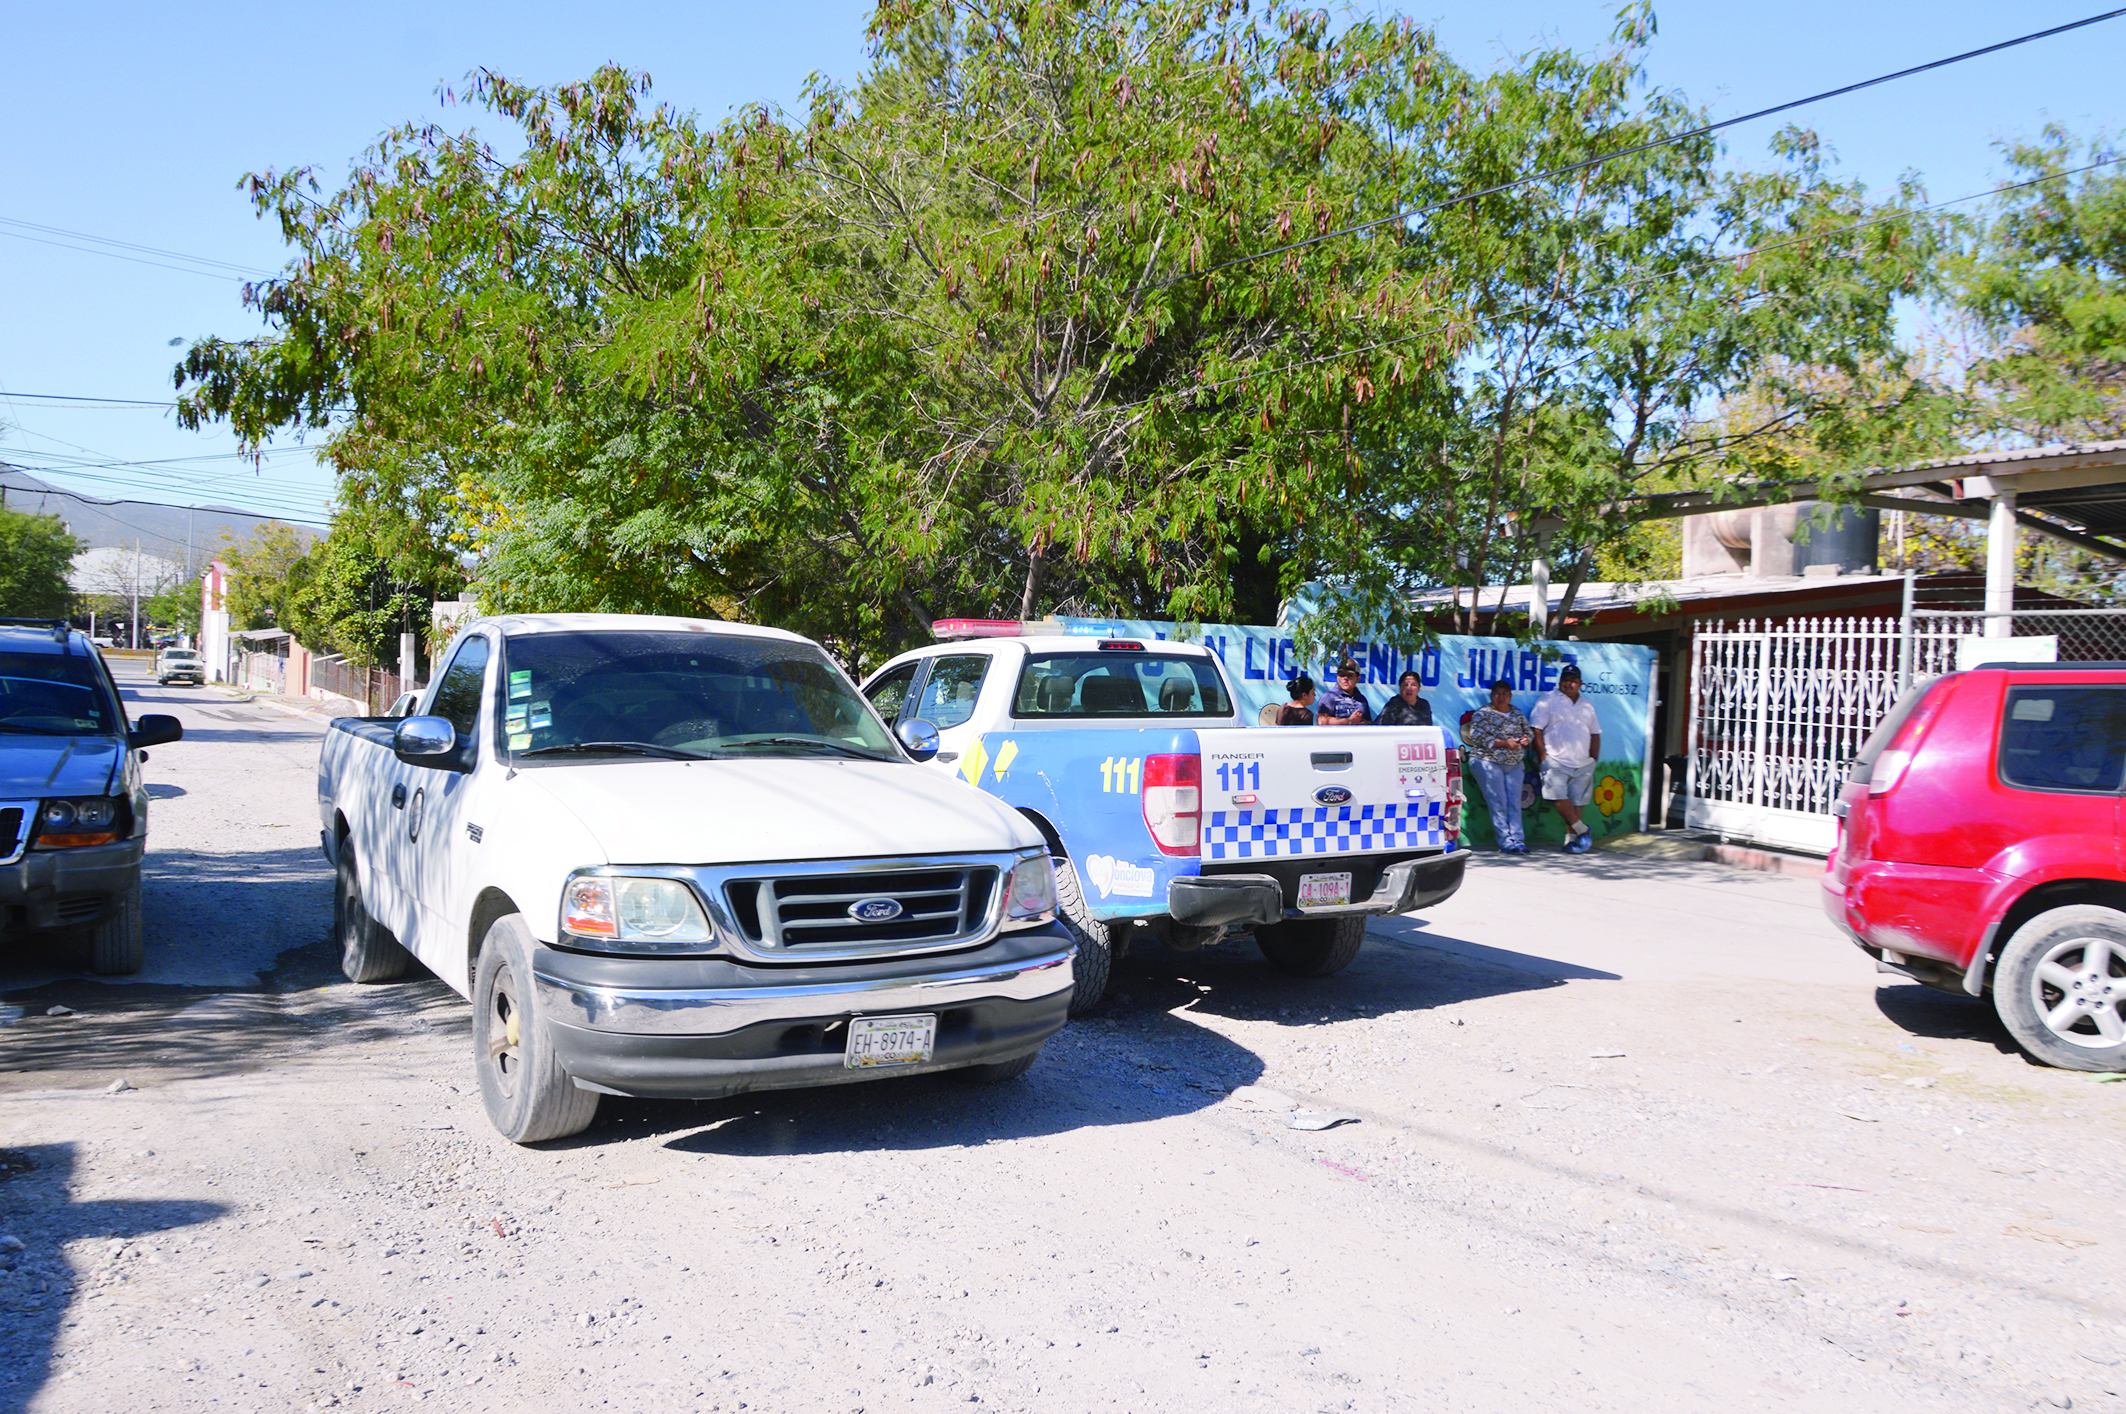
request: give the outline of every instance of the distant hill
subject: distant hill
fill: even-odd
[[[266,517],[224,508],[171,506],[134,500],[106,500],[63,489],[0,463],[0,500],[7,508],[28,513],[59,516],[88,549],[108,548],[132,550],[137,542],[140,552],[183,565],[191,577],[219,550],[224,532],[237,539],[247,538],[258,526],[276,520],[322,537],[327,527],[286,517]]]

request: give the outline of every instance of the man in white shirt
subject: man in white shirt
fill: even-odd
[[[1528,717],[1541,766],[1541,795],[1551,801],[1568,826],[1564,850],[1581,854],[1592,848],[1592,834],[1582,818],[1582,808],[1591,801],[1593,769],[1600,756],[1600,725],[1592,702],[1581,700],[1582,674],[1576,665],[1568,664],[1559,675],[1558,688],[1538,701]]]

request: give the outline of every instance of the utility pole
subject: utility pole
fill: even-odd
[[[131,578],[131,620],[130,647],[137,651],[140,646],[139,615],[140,559],[140,541],[136,536]]]

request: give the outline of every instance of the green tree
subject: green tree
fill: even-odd
[[[31,515],[0,507],[0,616],[65,618],[74,601],[67,577],[74,557],[84,548],[58,517]]]
[[[307,574],[306,558],[312,541],[306,533],[276,520],[261,523],[251,535],[240,540],[224,534],[220,558],[230,567],[226,603],[232,629],[249,630],[290,627],[289,600],[300,591]]]
[[[1963,224],[1964,242],[1952,264],[1952,288],[1959,310],[1973,319],[1985,343],[1967,372],[1976,401],[1974,421],[1980,434],[2048,440],[2126,437],[2126,178],[2116,166],[2121,154],[2105,135],[2079,141],[2064,128],[2052,124],[2036,142],[2009,144],[2004,151],[2013,182],[1986,215]]]
[[[145,621],[161,627],[175,628],[187,634],[197,636],[201,621],[201,588],[197,582],[180,581],[161,591],[141,605]]]

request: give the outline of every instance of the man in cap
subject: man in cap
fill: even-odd
[[[1600,728],[1593,704],[1581,698],[1582,676],[1578,666],[1568,663],[1560,673],[1557,689],[1540,699],[1528,717],[1541,767],[1541,795],[1552,802],[1567,826],[1565,851],[1585,853],[1593,846],[1592,834],[1582,817],[1582,810],[1591,800],[1594,768],[1600,753]]]
[[[1358,690],[1360,670],[1355,661],[1346,658],[1336,666],[1336,687],[1321,692],[1317,706],[1317,724],[1325,726],[1337,725],[1348,726],[1366,725],[1371,721],[1372,711]]]

